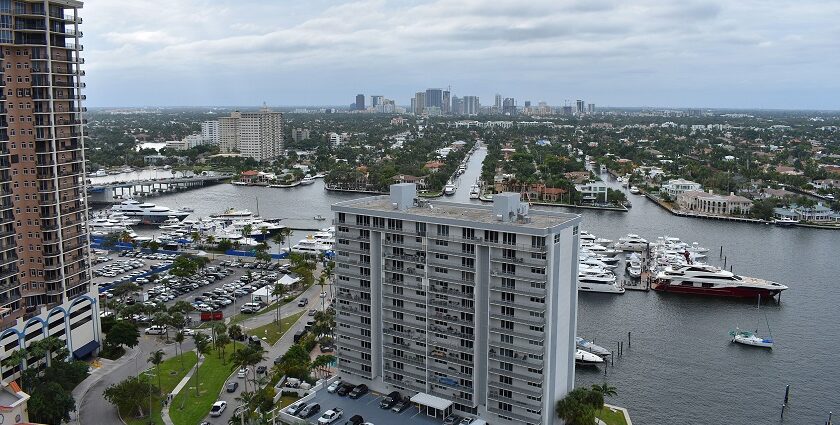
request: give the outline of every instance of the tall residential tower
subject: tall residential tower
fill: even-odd
[[[428,405],[426,410],[438,416],[453,412],[479,416],[494,424],[555,424],[554,403],[573,388],[577,297],[578,215],[529,209],[517,193],[495,194],[492,207],[419,199],[413,184],[393,184],[389,195],[339,202],[332,207],[336,214],[337,358],[341,377],[355,383],[366,383],[374,390],[386,393],[396,388]]]

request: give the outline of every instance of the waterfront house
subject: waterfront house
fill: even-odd
[[[427,190],[426,177],[418,177],[410,175],[405,175],[401,174],[393,177],[392,179],[394,183],[407,183],[416,184],[418,190],[422,191]]]
[[[428,170],[428,171],[433,173],[439,171],[439,169],[443,167],[444,163],[440,161],[434,160],[433,161],[429,161],[424,165],[424,169]]]
[[[840,212],[835,212],[821,203],[811,207],[793,204],[785,208],[774,208],[774,216],[780,218],[789,218],[801,221],[816,222],[840,222]]]
[[[587,182],[590,178],[590,171],[574,171],[572,172],[568,172],[564,173],[564,177],[570,181],[575,184],[582,184]]]
[[[711,192],[695,191],[686,191],[677,196],[677,205],[681,210],[685,211],[698,213],[706,215],[743,215],[748,214],[752,207],[752,202],[750,199],[730,193],[729,195],[723,195],[715,194]]]
[[[600,202],[607,203],[608,188],[605,182],[601,181],[593,181],[582,184],[576,184],[575,189],[581,194],[581,198],[584,203],[593,203]]]
[[[668,195],[673,200],[677,199],[680,194],[691,191],[702,191],[702,185],[699,183],[679,178],[681,179],[673,179],[662,185],[660,192]]]

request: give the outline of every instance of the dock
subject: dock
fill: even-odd
[[[651,286],[652,276],[649,268],[650,264],[650,249],[648,245],[647,249],[638,253],[641,256],[642,272],[639,278],[623,281],[623,288],[628,291],[640,291],[647,292],[651,290]]]
[[[121,199],[149,196],[171,192],[195,189],[209,185],[221,183],[230,179],[233,175],[225,174],[220,175],[154,179],[98,184],[92,184],[88,186],[88,203],[93,204],[111,204]]]

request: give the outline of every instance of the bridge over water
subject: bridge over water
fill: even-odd
[[[165,178],[96,184],[88,185],[88,203],[93,204],[107,204],[114,203],[121,199],[133,197],[153,196],[159,194],[200,188],[209,185],[221,183],[231,178],[232,174],[218,174],[220,175],[197,176]]]

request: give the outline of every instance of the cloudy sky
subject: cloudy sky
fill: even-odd
[[[246,105],[347,105],[357,93],[380,94],[406,106],[414,92],[425,88],[451,86],[454,95],[479,95],[483,104],[490,104],[495,93],[518,99],[560,105],[566,100],[583,99],[598,105],[637,106],[840,109],[840,0],[761,0],[528,0],[389,1],[381,0],[334,1],[238,0],[86,0],[82,12],[86,63],[88,106]]]

